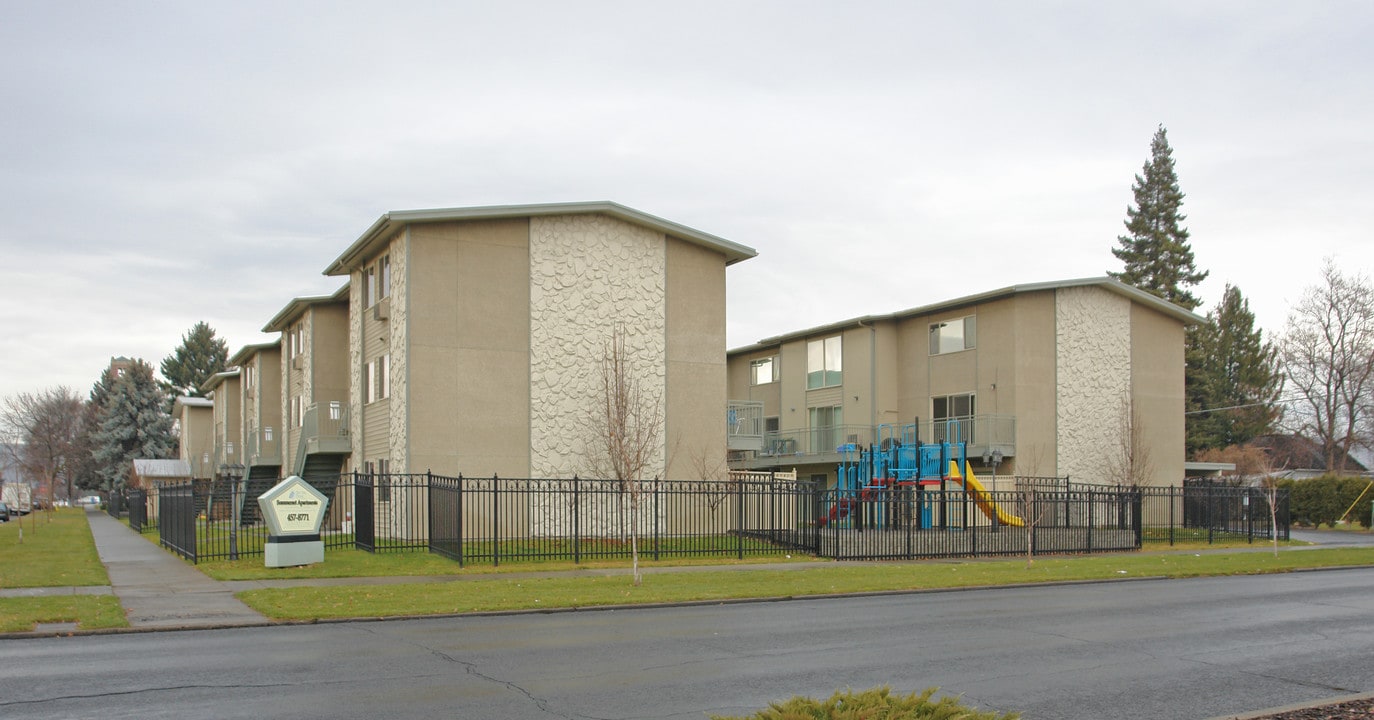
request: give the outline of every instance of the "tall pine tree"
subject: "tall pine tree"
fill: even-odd
[[[95,445],[93,456],[105,487],[112,490],[122,486],[129,473],[133,459],[168,459],[175,446],[172,431],[172,419],[165,409],[165,397],[154,377],[151,365],[136,359],[114,383],[105,399],[100,415],[100,426],[94,437]]]
[[[1197,308],[1201,303],[1188,289],[1204,280],[1208,273],[1196,269],[1188,231],[1181,223],[1187,218],[1180,212],[1185,195],[1180,190],[1166,130],[1161,124],[1154,136],[1151,145],[1151,158],[1144,166],[1142,175],[1136,175],[1133,189],[1135,207],[1128,207],[1125,224],[1128,234],[1117,237],[1119,246],[1111,251],[1124,265],[1122,272],[1109,272],[1110,276],[1190,310]]]
[[[213,375],[224,370],[228,360],[228,347],[226,341],[216,337],[215,331],[204,321],[196,323],[183,337],[181,345],[161,363],[161,373],[165,380],[161,385],[170,405],[178,396],[204,397],[199,387]]]
[[[1220,303],[1207,317],[1207,324],[1195,329],[1193,346],[1189,354],[1190,376],[1188,406],[1195,413],[1188,416],[1187,445],[1190,454],[1210,448],[1222,449],[1234,445],[1244,445],[1257,437],[1271,432],[1279,416],[1278,398],[1283,382],[1275,347],[1264,339],[1246,300],[1238,288],[1227,284]]]

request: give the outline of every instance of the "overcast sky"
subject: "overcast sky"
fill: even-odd
[[[293,297],[333,292],[342,282],[321,271],[385,210],[608,199],[753,247],[760,255],[729,270],[729,346],[850,317],[886,313],[1014,284],[1096,276],[1120,267],[1111,253],[1156,126],[1169,129],[1198,267],[1212,274],[1196,292],[1211,309],[1228,282],[1240,286],[1265,329],[1276,331],[1327,255],[1351,272],[1369,272],[1374,259],[1374,2],[863,2],[523,3],[83,2],[0,0],[0,289],[0,396],[64,384],[86,393],[112,355],[138,356],[158,365],[196,321],[207,320],[234,349],[267,339],[258,330]]]

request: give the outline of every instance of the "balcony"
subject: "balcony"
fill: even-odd
[[[251,428],[246,435],[246,444],[245,453],[250,465],[281,465],[280,434],[274,427],[264,427],[260,429]]]
[[[726,417],[727,433],[727,449],[731,451],[751,451],[758,452],[764,449],[764,410],[762,401],[727,401]]]
[[[341,401],[326,401],[310,404],[303,413],[301,433],[301,446],[307,455],[327,453],[334,454],[346,454],[351,452],[351,442],[348,426],[348,406]]]
[[[912,442],[914,438],[926,443],[965,441],[967,457],[975,461],[984,457],[1008,458],[1015,455],[1015,417],[1006,415],[977,415],[951,421],[926,421],[917,426],[897,427],[884,426],[877,428],[866,425],[843,425],[763,433],[762,445],[758,451],[732,454],[731,469],[748,469],[797,464],[839,464],[844,446],[866,447],[894,437],[903,442]]]

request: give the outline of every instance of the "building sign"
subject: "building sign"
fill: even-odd
[[[329,500],[311,485],[298,476],[291,476],[279,483],[258,498],[258,504],[269,527],[270,534],[275,536],[318,535]]]
[[[291,476],[279,483],[258,498],[259,507],[269,529],[269,537],[264,547],[266,566],[281,567],[314,563],[323,561],[323,543],[319,534],[328,506],[328,498],[315,488],[298,476]]]

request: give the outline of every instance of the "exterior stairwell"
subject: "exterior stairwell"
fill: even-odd
[[[304,411],[300,436],[294,460],[290,467],[292,474],[299,476],[326,496],[332,506],[343,463],[352,450],[348,429],[347,407],[339,400],[312,404]]]

